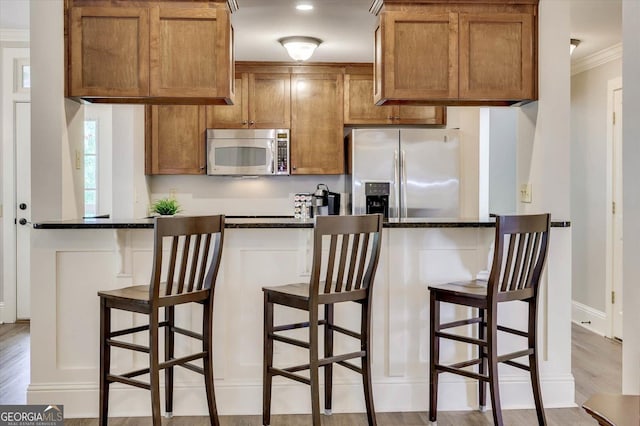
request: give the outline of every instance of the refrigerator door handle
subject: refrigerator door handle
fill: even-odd
[[[399,196],[399,191],[398,189],[400,182],[399,163],[400,165],[399,155],[399,151],[395,149],[394,154],[394,182],[393,187],[394,201],[393,205],[389,205],[389,209],[393,208],[396,211],[394,212],[389,211],[389,216],[393,218],[400,218],[400,208],[401,206]]]
[[[406,219],[408,216],[407,197],[407,183],[406,160],[406,155],[405,150],[401,150],[401,162],[400,166],[402,175],[401,188],[402,193],[401,196],[400,204],[402,208],[402,212],[401,217]]]

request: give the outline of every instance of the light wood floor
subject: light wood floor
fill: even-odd
[[[621,393],[621,344],[596,335],[578,326],[572,325],[572,370],[576,384],[576,403],[580,406],[592,393]],[[24,404],[26,400],[26,387],[29,381],[29,342],[28,325],[22,324],[0,325],[0,404]],[[580,408],[567,408],[565,409],[547,409],[546,413],[549,426],[592,426],[598,424]],[[492,425],[491,412],[467,412],[438,412],[438,426],[477,426]],[[377,421],[380,426],[409,426],[428,425],[428,416],[426,412],[412,412],[408,413],[377,413]],[[365,414],[335,414],[323,417],[323,426],[367,426]],[[537,422],[534,410],[505,410],[503,414],[506,425],[521,426],[536,426]],[[310,415],[280,415],[272,417],[272,426],[305,426],[310,424]],[[221,426],[253,426],[262,424],[260,416],[221,416]],[[209,424],[208,417],[177,417],[172,419],[163,419],[163,426],[205,426]],[[146,426],[150,424],[150,418],[114,418],[108,423],[112,426]],[[65,426],[94,426],[98,424],[97,419],[66,419]]]

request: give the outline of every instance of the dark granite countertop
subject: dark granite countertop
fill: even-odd
[[[33,229],[153,229],[153,219],[146,218],[144,219],[83,219],[60,221],[46,221],[33,223]],[[233,229],[243,228],[247,229],[270,228],[290,229],[303,228],[313,228],[314,219],[301,220],[288,216],[226,216],[225,227]],[[396,219],[385,221],[383,227],[388,228],[488,228],[496,226],[493,218],[483,219],[409,218],[400,220]],[[551,227],[570,227],[570,221],[552,221]]]

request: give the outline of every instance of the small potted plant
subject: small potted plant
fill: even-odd
[[[152,204],[151,209],[152,213],[164,216],[169,215],[174,215],[182,210],[179,204],[176,199],[172,198],[163,198],[158,200],[157,200]]]

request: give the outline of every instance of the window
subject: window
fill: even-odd
[[[27,94],[30,92],[31,84],[30,67],[29,58],[19,58],[14,60],[14,93],[20,93]]]
[[[95,216],[98,211],[98,140],[97,134],[98,130],[98,124],[97,120],[86,120],[84,123],[84,216]]]

